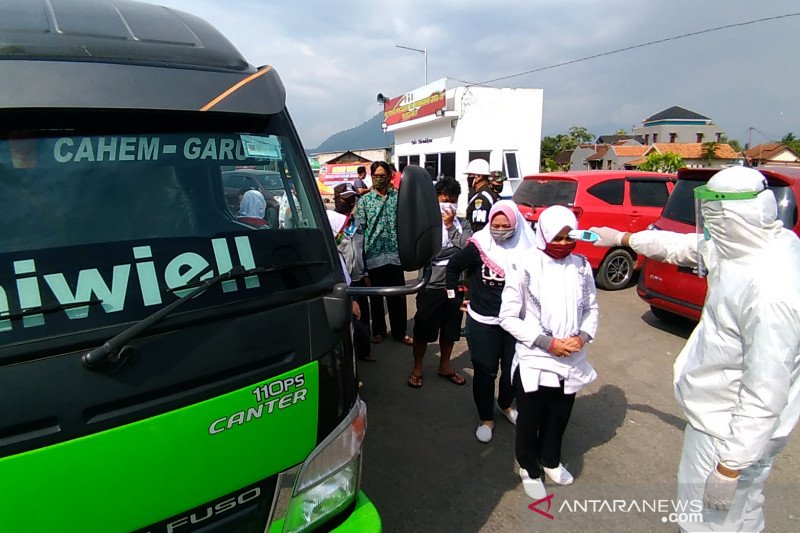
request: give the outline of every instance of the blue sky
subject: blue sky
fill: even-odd
[[[273,64],[286,85],[288,106],[306,148],[314,148],[332,133],[358,125],[381,110],[375,95],[396,96],[424,84],[424,54],[395,48],[397,44],[428,50],[428,81],[446,77],[475,83],[659,39],[750,20],[800,12],[797,0],[746,1],[742,0],[605,1],[581,0],[480,1],[476,0],[293,1],[269,2],[258,0],[150,0],[203,17],[224,33],[253,65]],[[751,134],[753,145],[792,132],[800,136],[800,99],[797,95],[800,66],[796,52],[800,15],[662,43],[489,84],[506,87],[532,87],[544,89],[543,135],[553,135],[579,124],[598,136],[637,125],[645,118],[675,104],[710,117],[732,137],[745,143]]]

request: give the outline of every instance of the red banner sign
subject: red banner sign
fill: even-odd
[[[446,105],[446,79],[441,79],[398,97],[387,100],[384,104],[384,122],[389,126],[435,114],[436,111],[444,109]]]

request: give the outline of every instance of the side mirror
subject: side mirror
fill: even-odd
[[[442,245],[442,223],[439,205],[434,186],[429,173],[420,166],[408,165],[403,171],[399,190],[396,225],[397,229],[398,247],[401,265],[405,271],[415,271],[430,265],[430,261],[440,252]]]

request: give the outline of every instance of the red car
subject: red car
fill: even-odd
[[[516,189],[513,198],[525,219],[531,221],[533,226],[543,208],[558,204],[568,207],[576,214],[580,229],[587,229],[593,226],[606,226],[633,232],[645,229],[658,218],[674,185],[675,175],[636,171],[595,170],[582,171],[556,172],[526,176]],[[585,242],[578,242],[575,252],[586,256],[596,273],[596,285],[609,291],[627,287],[632,281],[637,263],[637,255],[628,247],[599,248]]]
[[[706,293],[706,280],[697,276],[690,268],[671,265],[648,258],[644,263],[637,288],[638,295],[650,305],[651,310],[658,319],[669,321],[681,317],[699,320]],[[695,169],[685,168],[678,171],[678,180],[661,216],[654,225],[654,229],[686,233],[695,232],[694,188],[707,182],[710,177],[721,169]],[[774,192],[777,202],[779,219],[783,221],[785,227],[800,235],[800,225],[798,221],[798,199],[800,195],[800,167],[765,167],[758,168],[767,179],[769,188]]]

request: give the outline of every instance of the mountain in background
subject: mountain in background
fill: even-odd
[[[385,148],[393,145],[393,135],[382,131],[381,124],[383,121],[383,113],[382,111],[366,122],[356,127],[333,134],[324,141],[315,149],[307,151],[312,153],[327,152],[344,152],[350,150],[358,150],[374,148]]]

